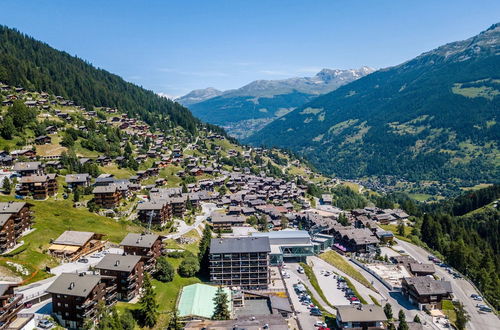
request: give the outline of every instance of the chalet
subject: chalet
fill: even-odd
[[[152,201],[140,203],[137,207],[138,217],[140,221],[144,224],[149,224],[150,221],[152,225],[164,226],[172,217],[172,208],[168,199],[157,199]]]
[[[15,224],[14,219],[14,214],[9,214],[3,213],[5,214],[0,214],[0,252],[3,253],[8,250],[12,248],[16,245],[18,236],[15,229],[15,226],[20,226],[20,224]]]
[[[341,228],[336,230],[334,234],[335,240],[334,247],[343,252],[349,252],[364,253],[371,252],[377,245],[379,241],[373,234],[369,229],[354,229],[356,228],[348,229]]]
[[[39,175],[43,174],[43,166],[41,162],[15,162],[13,170],[23,176]]]
[[[95,204],[100,207],[110,209],[117,207],[119,205],[122,195],[118,189],[116,185],[107,185],[105,186],[96,186],[93,190]]]
[[[17,286],[17,284],[10,284],[6,283],[4,284],[0,284],[0,323],[2,329],[17,329],[11,326],[14,321],[15,321],[18,316],[18,313],[25,307],[23,301],[23,295],[15,293],[14,290]],[[33,317],[31,315],[30,319]]]
[[[96,162],[100,164],[101,166],[105,166],[111,163],[111,161],[112,161],[110,157],[102,155],[103,156],[99,156],[96,160]]]
[[[11,202],[0,202],[0,215],[4,214],[8,215],[13,219],[14,223],[15,239],[19,238],[22,233],[30,229],[33,221],[33,215],[31,210],[32,204],[24,202]]]
[[[415,263],[409,263],[408,267],[410,272],[415,276],[424,276],[433,275],[436,271],[434,266],[435,265],[430,263],[428,264],[413,262]]]
[[[426,309],[428,310],[441,308],[441,301],[444,299],[450,299],[452,295],[451,283],[447,281],[437,280],[427,276],[423,276],[419,277],[407,277],[402,279],[402,292],[404,296],[408,298],[410,302],[418,306],[419,309]]]
[[[123,248],[125,254],[130,255],[134,255],[141,256],[141,258],[144,263],[144,271],[150,272],[154,271],[157,259],[161,256],[162,250],[162,237],[158,235],[154,234],[145,234],[129,233],[122,241],[120,244]]]
[[[331,194],[323,194],[321,198],[323,204],[328,205],[332,205],[333,201],[333,199]]]
[[[21,195],[25,196],[32,195],[33,199],[37,199],[42,200],[47,198],[56,194],[58,190],[58,184],[56,178],[58,174],[52,173],[54,174],[38,175],[34,175],[21,177],[20,184],[21,182],[21,188],[18,193]]]
[[[66,175],[65,180],[66,183],[69,188],[74,189],[77,187],[87,187],[90,185],[90,181],[91,177],[88,173],[83,173],[85,174],[70,174]]]
[[[37,101],[29,100],[27,101],[24,102],[24,103],[27,107],[32,108],[37,106]]]
[[[246,218],[242,216],[236,216],[221,214],[223,213],[214,212],[210,216],[214,231],[220,230],[224,231],[231,230],[231,227],[235,226],[239,227],[244,225],[246,221]]]
[[[0,155],[0,166],[5,166],[3,167],[12,166],[13,162],[13,157],[9,154],[5,155]]]
[[[104,249],[104,242],[102,239],[104,235],[91,232],[73,231],[66,231],[55,240],[52,243],[49,247],[49,251],[52,255],[65,260],[74,261],[85,255]]]
[[[51,168],[55,170],[64,168],[61,162],[62,161],[57,160],[53,160],[51,161],[47,161],[45,164],[46,168]]]
[[[382,307],[373,304],[371,305],[344,305],[336,306],[337,311],[336,324],[339,329],[369,329],[374,330],[381,329],[386,329],[385,324],[387,318]]]
[[[113,277],[98,275],[67,273],[63,273],[54,281],[46,291],[51,294],[52,300],[52,308],[54,316],[63,327],[70,329],[82,329],[87,321],[97,322],[99,310],[103,306],[111,306],[115,304],[117,295]]]
[[[51,137],[50,137],[46,135],[42,135],[35,138],[34,142],[38,145],[49,144],[51,143]]]
[[[114,282],[117,287],[116,290],[118,300],[129,301],[138,295],[143,283],[144,271],[144,265],[141,256],[112,254],[107,254],[95,267],[100,273],[102,275],[114,277]]]

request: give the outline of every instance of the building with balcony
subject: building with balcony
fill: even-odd
[[[0,329],[7,329],[11,324],[17,318],[17,314],[24,308],[24,304],[22,303],[23,295],[14,293],[14,288],[18,286],[15,284],[0,284]]]
[[[97,323],[98,306],[101,302],[107,306],[111,306],[116,303],[117,296],[114,278],[100,275],[95,275],[68,273],[63,273],[56,279],[46,291],[51,294],[53,314],[59,323],[64,327],[70,329],[81,329],[84,325],[88,321]]]
[[[119,205],[122,195],[118,189],[117,185],[108,185],[106,186],[96,186],[93,190],[95,204],[100,207],[110,209],[117,207]]]
[[[411,303],[417,305],[420,310],[425,309],[429,310],[434,309],[440,309],[442,300],[452,298],[452,290],[451,283],[448,281],[439,280],[426,276],[422,276],[418,277],[406,277],[402,279],[402,292],[404,296],[408,298]]]
[[[71,261],[77,260],[84,255],[103,250],[105,242],[102,239],[104,235],[91,232],[71,231],[66,231],[56,239],[55,239],[49,247],[49,252],[54,256],[63,259]]]
[[[336,322],[339,329],[373,330],[386,329],[385,322],[388,320],[381,306],[373,305],[342,305],[336,306],[337,314]]]
[[[156,264],[157,259],[161,256],[162,252],[162,238],[164,237],[154,234],[147,234],[129,233],[122,241],[120,244],[123,248],[125,254],[130,255],[135,255],[140,256],[144,264],[144,271],[149,272],[154,272]]]
[[[112,254],[107,254],[96,266],[95,268],[100,271],[100,275],[111,276],[115,278],[116,291],[118,300],[129,301],[135,297],[139,292],[142,286],[144,273],[144,264],[140,256]]]
[[[163,227],[172,217],[172,209],[171,205],[168,200],[164,199],[159,199],[151,201],[145,202],[138,204],[137,208],[138,216],[139,220],[144,224],[148,225],[150,220],[153,225],[155,225]]]
[[[66,175],[65,180],[66,183],[69,188],[74,189],[78,187],[88,187],[90,184],[91,178],[89,174],[87,173],[83,173],[85,174],[70,174]]]
[[[26,196],[31,195],[34,199],[41,200],[45,199],[50,196],[54,196],[58,190],[58,186],[56,178],[57,174],[53,173],[55,174],[37,175],[25,176],[21,177],[20,184],[21,182],[21,189],[17,192],[21,195]]]
[[[14,202],[4,202],[0,203],[0,224],[3,224],[0,233],[0,246],[7,248],[11,247],[13,241],[16,245],[18,239],[22,236],[23,233],[31,229],[33,219],[32,204],[24,202]]]
[[[42,175],[43,173],[43,166],[41,162],[16,162],[14,165],[13,170],[18,173],[23,177],[25,176],[38,175]]]
[[[243,237],[239,238],[220,238],[212,239],[209,250],[210,274],[210,281],[219,285],[230,286],[238,286],[247,289],[252,289],[256,290],[263,289],[267,289],[270,282],[269,255],[271,249],[268,237]]]

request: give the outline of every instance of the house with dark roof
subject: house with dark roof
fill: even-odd
[[[380,329],[386,329],[385,324],[387,318],[382,307],[373,304],[369,305],[363,305],[342,305],[336,306],[337,311],[336,324],[339,329],[369,329],[373,330]]]
[[[79,259],[81,256],[95,252],[104,249],[104,241],[102,240],[104,235],[91,232],[77,231],[66,231],[53,241],[48,250],[53,255],[59,258],[66,259],[72,261]]]
[[[118,206],[122,197],[121,193],[116,185],[100,185],[93,188],[94,200],[95,204],[101,208],[112,209]]]
[[[80,273],[63,273],[54,281],[46,291],[51,294],[52,300],[52,308],[53,314],[59,323],[64,327],[70,329],[82,329],[86,321],[90,321],[94,323],[98,322],[97,316],[100,304],[107,306],[111,306],[117,302],[116,284],[113,277]]]
[[[162,236],[155,234],[149,234],[129,233],[122,241],[120,244],[123,248],[125,254],[130,255],[136,255],[141,257],[144,264],[144,271],[150,272],[154,272],[156,264],[157,259],[161,256],[162,252]]]
[[[85,173],[81,174],[70,174],[66,175],[65,180],[66,183],[69,188],[73,189],[77,187],[88,187],[90,184],[91,177],[88,173]]]
[[[21,195],[26,196],[31,195],[33,199],[42,200],[47,198],[56,194],[58,190],[57,175],[56,173],[51,173],[53,174],[23,176],[20,181],[21,187],[18,193]]]
[[[452,290],[450,281],[436,280],[427,276],[421,276],[419,277],[406,277],[402,279],[402,292],[404,296],[408,298],[410,302],[418,306],[419,309],[440,309],[442,300],[452,298]]]
[[[144,274],[144,264],[140,256],[132,255],[107,254],[95,267],[99,271],[101,275],[110,276],[114,277],[114,282],[117,286],[116,291],[118,300],[129,301],[137,295],[142,286]]]
[[[210,281],[219,285],[232,286],[237,286],[249,289],[266,289],[270,282],[269,255],[271,249],[268,237],[241,237],[239,238],[220,238],[212,239],[209,248],[210,276]]]
[[[33,221],[33,214],[31,210],[32,204],[24,202],[14,202],[10,201],[8,202],[0,202],[0,214],[7,214],[13,220],[14,224],[14,230],[16,239],[20,237],[23,232],[30,229]]]
[[[14,171],[18,173],[22,176],[39,175],[43,174],[43,166],[41,162],[17,162],[14,164],[13,171]]]
[[[247,219],[243,216],[237,215],[230,215],[224,214],[217,212],[213,212],[210,216],[210,220],[212,224],[214,231],[222,230],[223,231],[230,231],[233,226],[240,227],[244,225]]]
[[[137,208],[138,218],[143,224],[148,225],[150,221],[152,225],[156,225],[162,227],[166,225],[168,221],[172,219],[172,207],[169,199],[155,199],[155,200],[143,202],[138,204]]]

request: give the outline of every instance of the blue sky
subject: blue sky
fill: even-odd
[[[211,86],[222,90],[236,88],[257,79],[281,79],[294,76],[311,76],[323,68],[355,68],[365,65],[377,68],[395,65],[442,44],[475,35],[500,19],[500,1],[479,0],[471,1],[454,0],[450,1],[421,0],[417,1],[331,0],[297,1],[291,0],[241,1],[237,0],[173,1],[87,0],[83,1],[51,0],[2,1],[1,24],[16,28],[59,49],[66,51],[137,84],[160,93],[176,96],[182,95],[193,89]]]

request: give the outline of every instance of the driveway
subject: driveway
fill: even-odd
[[[216,204],[212,203],[202,203],[201,205],[202,211],[201,215],[196,216],[195,220],[192,225],[187,225],[184,221],[180,220],[176,222],[178,222],[178,231],[174,233],[165,235],[167,239],[176,239],[180,237],[194,229],[198,229],[201,224],[208,218],[213,211],[220,209],[221,208],[217,208]]]
[[[296,272],[291,271],[293,267],[297,268],[298,264],[293,264],[289,263],[291,264],[287,264],[288,268],[286,271],[290,274],[290,278],[285,278],[284,281],[288,291],[289,292],[293,307],[296,312],[297,320],[301,326],[303,330],[315,329],[314,324],[322,318],[310,315],[310,313],[306,306],[302,305],[299,300],[298,296],[292,285],[300,282],[304,282],[302,278],[300,278]],[[305,283],[310,289],[310,284]]]

